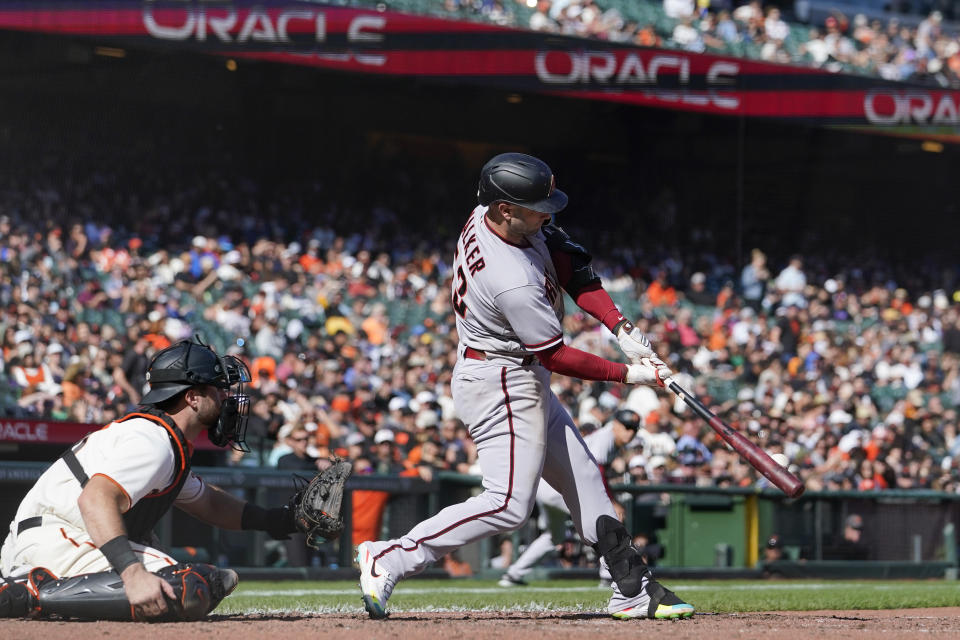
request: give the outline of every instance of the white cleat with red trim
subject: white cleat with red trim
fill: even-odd
[[[360,579],[359,584],[365,608],[371,619],[383,619],[387,617],[386,604],[391,594],[395,584],[395,579],[386,571],[379,567],[375,569],[374,555],[370,549],[368,541],[357,546],[357,561],[360,571]]]

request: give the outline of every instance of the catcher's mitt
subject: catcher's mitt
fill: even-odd
[[[325,541],[336,539],[341,533],[344,526],[341,510],[345,484],[352,471],[352,462],[334,456],[331,466],[316,475],[303,490],[299,491],[292,499],[292,507],[294,515],[294,523],[298,530],[306,535],[306,545],[317,549]]]

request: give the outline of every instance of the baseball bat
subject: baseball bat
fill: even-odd
[[[682,388],[672,379],[667,386],[699,416],[706,421],[713,430],[767,479],[791,498],[796,498],[803,494],[805,487],[802,481],[776,462],[762,449],[753,443],[709,410],[699,399]]]

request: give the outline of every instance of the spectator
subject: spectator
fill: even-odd
[[[751,262],[742,269],[740,280],[741,290],[745,303],[759,313],[766,292],[766,288],[770,275],[766,265],[766,255],[760,249],[754,248],[751,252]]]
[[[712,306],[715,301],[715,296],[706,290],[706,276],[701,272],[695,272],[690,279],[690,285],[685,293],[685,297],[691,304],[706,306]]]
[[[672,34],[672,41],[680,47],[688,51],[697,52],[703,52],[705,48],[703,38],[700,32],[692,26],[693,19],[690,16],[681,18],[675,27]]]
[[[694,0],[663,0],[663,10],[667,17],[677,20],[682,20],[686,18],[693,18],[696,6]]]
[[[853,58],[856,51],[850,39],[844,35],[840,27],[840,24],[836,17],[830,16],[825,19],[826,34],[824,38],[828,54],[832,60],[842,63],[849,63]]]
[[[715,31],[716,36],[726,43],[734,43],[740,41],[740,35],[736,23],[732,18],[728,10],[721,10],[717,15]]]
[[[308,450],[310,443],[310,434],[304,426],[294,425],[286,439],[292,451],[279,457],[276,465],[278,469],[306,471],[315,471],[319,470],[318,459],[309,455]]]
[[[775,6],[768,6],[765,20],[764,21],[764,31],[767,38],[782,43],[788,38],[790,32],[789,27],[786,22],[782,20],[780,10]]]
[[[557,32],[560,28],[558,23],[549,16],[549,11],[551,7],[551,0],[538,0],[536,6],[536,10],[531,16],[529,20],[529,26],[531,30],[538,31]]]
[[[732,15],[735,20],[745,25],[754,20],[762,20],[763,16],[762,11],[762,3],[758,0],[751,0],[751,1],[738,7],[734,10]]]
[[[373,464],[377,473],[384,474],[395,474],[401,472],[404,468],[400,461],[394,433],[391,429],[384,428],[377,431],[374,439],[375,445]]]
[[[804,290],[806,286],[806,277],[802,269],[802,257],[796,254],[790,258],[789,263],[778,275],[774,283],[775,290],[780,297],[781,304],[786,307],[793,306],[803,308],[807,305],[804,295]]]
[[[634,43],[646,47],[658,47],[662,46],[662,39],[656,31],[652,23],[648,23],[638,30],[634,39]]]
[[[671,307],[677,304],[677,295],[676,291],[668,282],[668,272],[664,269],[659,269],[655,275],[654,279],[649,286],[646,291],[647,298],[653,306],[666,306]]]
[[[821,67],[827,62],[830,56],[830,48],[820,32],[817,28],[811,28],[808,32],[808,40],[800,45],[799,49],[801,54],[809,57],[815,67]]]

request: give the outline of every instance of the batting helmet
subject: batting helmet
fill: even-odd
[[[567,194],[555,188],[555,178],[549,166],[535,157],[520,153],[505,153],[496,156],[487,162],[481,170],[478,193],[478,202],[485,206],[497,201],[503,201],[521,206],[543,213],[557,213],[566,207],[568,200]]]

